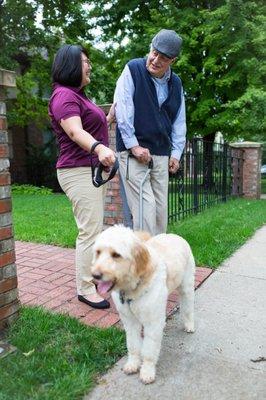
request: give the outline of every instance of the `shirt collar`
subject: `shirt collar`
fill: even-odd
[[[61,85],[60,83],[54,82],[53,85],[53,90],[57,89],[58,88],[65,87],[63,88],[68,88],[77,93],[84,93],[84,88],[78,87],[69,86]]]
[[[152,75],[152,79],[153,79],[160,84],[164,84],[168,82],[170,79],[171,75],[171,71],[170,66],[162,78],[153,77]]]

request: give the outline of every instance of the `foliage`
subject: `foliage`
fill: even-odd
[[[261,192],[262,194],[266,194],[266,178],[265,176],[261,176]]]
[[[18,75],[16,78],[17,93],[16,100],[11,102],[11,108],[8,114],[8,120],[10,125],[16,125],[24,127],[30,124],[34,121],[35,126],[40,129],[41,129],[47,126],[47,100],[43,98],[40,92],[41,85],[44,85],[44,82],[49,82],[49,78],[47,72],[45,75],[43,72],[43,78],[39,83],[39,93],[36,92],[36,86],[37,80],[35,71],[29,71],[22,75]]]
[[[81,399],[96,383],[98,376],[102,374],[116,362],[125,352],[125,341],[124,332],[114,327],[106,329],[85,326],[78,321],[65,315],[56,315],[36,307],[23,307],[20,312],[20,317],[12,326],[8,333],[6,340],[18,349],[0,360],[1,377],[0,382],[0,398],[4,399],[29,400],[27,399],[66,400]]]
[[[51,68],[54,55],[60,46],[65,43],[79,43],[90,49],[92,61],[99,66],[92,74],[92,81],[89,92],[96,101],[106,101],[105,92],[111,89],[107,78],[108,73],[105,67],[106,61],[105,53],[92,49],[91,24],[87,8],[83,6],[83,0],[71,1],[52,0],[32,1],[28,2],[17,0],[6,0],[0,7],[0,45],[1,49],[0,58],[0,67],[17,71],[17,98],[12,105],[12,112],[8,115],[9,123],[24,126],[33,122],[40,127],[47,125],[47,101],[51,92]]]
[[[23,195],[27,194],[34,195],[49,195],[53,193],[52,190],[52,189],[45,187],[37,187],[32,185],[26,184],[21,185],[17,184],[12,184],[12,194]]]
[[[213,92],[213,104],[215,111],[210,111],[211,117],[206,125],[212,130],[218,129],[229,136],[233,132],[235,136],[249,138],[256,134],[265,132],[265,113],[266,95],[263,85],[263,77],[265,73],[265,31],[266,25],[265,12],[266,8],[262,1],[227,0],[225,5],[211,12],[205,10],[202,14],[205,28],[203,44],[207,50],[203,65],[206,84]]]
[[[188,131],[190,136],[201,135],[212,135],[219,130],[230,140],[238,138],[251,140],[255,136],[261,138],[265,135],[265,92],[263,84],[265,73],[265,6],[263,0],[203,0],[195,1],[153,0],[149,1],[97,0],[90,2],[89,6],[81,0],[75,1],[47,0],[24,2],[17,0],[6,0],[0,8],[1,49],[0,64],[3,68],[14,69],[23,76],[18,79],[18,96],[11,116],[13,121],[24,125],[33,120],[41,126],[47,117],[46,102],[50,92],[50,71],[54,53],[62,43],[81,43],[89,47],[93,64],[92,81],[88,88],[89,95],[98,103],[111,102],[116,80],[126,62],[133,57],[141,57],[147,54],[152,36],[161,28],[175,29],[183,38],[184,42],[182,53],[173,68],[181,76],[184,86],[186,98]],[[104,51],[95,49],[92,44],[100,40],[105,43]],[[92,37],[93,28],[101,29],[100,37]],[[41,14],[42,24],[36,22]]]
[[[202,136],[211,135],[220,130],[228,139],[244,138],[249,140],[256,135],[262,137],[265,133],[265,90],[263,84],[263,77],[265,73],[265,6],[263,1],[227,0],[197,1],[186,0],[179,2],[170,0],[145,2],[135,1],[126,3],[121,0],[113,0],[108,3],[108,13],[101,12],[105,5],[104,0],[99,0],[93,10],[93,14],[96,18],[96,23],[102,27],[105,40],[113,40],[119,43],[119,48],[113,50],[114,64],[121,70],[126,61],[132,57],[144,56],[148,51],[151,37],[161,28],[173,29],[181,35],[184,41],[182,53],[173,69],[181,76],[186,94],[187,118],[189,136],[198,135]],[[122,40],[128,38],[128,43]]]
[[[28,145],[26,149],[27,151],[27,157],[26,164],[28,181],[32,184],[36,186],[46,186],[51,188],[56,191],[60,190],[56,174],[56,167],[55,169],[57,154],[54,137],[49,142],[44,145],[40,146],[34,145]]]

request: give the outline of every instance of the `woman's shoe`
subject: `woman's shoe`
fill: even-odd
[[[78,295],[78,300],[92,307],[92,308],[101,309],[105,309],[110,308],[110,304],[109,301],[105,300],[105,299],[99,302],[93,302],[87,299],[83,296],[82,295]]]

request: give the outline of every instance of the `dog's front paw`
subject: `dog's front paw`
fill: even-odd
[[[126,364],[124,365],[123,369],[124,373],[128,375],[137,373],[139,371],[140,367],[140,359],[135,358],[135,359],[128,360]]]
[[[192,333],[195,332],[194,323],[195,322],[186,322],[184,326],[184,331],[188,333]]]
[[[155,364],[147,363],[149,364],[144,363],[141,367],[140,372],[140,381],[141,379],[142,383],[147,384],[153,383],[155,380],[156,369],[154,365]]]

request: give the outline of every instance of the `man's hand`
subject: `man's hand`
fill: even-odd
[[[106,115],[107,124],[109,125],[116,121],[115,113],[115,109],[116,103],[113,103],[112,106],[111,106],[107,116]]]
[[[149,149],[139,146],[135,146],[130,149],[135,158],[141,163],[147,164],[151,159],[151,157]]]
[[[179,168],[179,160],[175,159],[177,158],[171,157],[170,156],[169,165],[169,172],[174,174],[175,173],[176,173]]]

